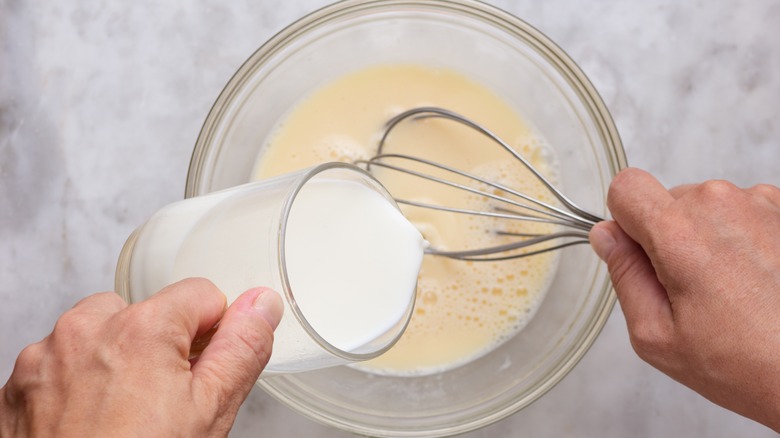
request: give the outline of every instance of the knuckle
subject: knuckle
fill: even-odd
[[[757,184],[750,188],[751,191],[754,191],[761,194],[767,194],[767,195],[775,193],[779,189],[769,184]]]
[[[128,309],[128,311],[122,313],[118,322],[122,331],[127,332],[134,336],[145,336],[152,333],[157,332],[165,328],[168,324],[162,320],[163,316],[157,306],[151,305],[153,303],[142,302]]]
[[[173,346],[181,357],[188,357],[192,340],[190,334],[179,324],[175,323],[169,312],[164,312],[152,302],[142,302],[128,307],[125,311],[120,312],[115,319],[117,338],[115,347],[122,351],[126,350],[137,353],[138,348],[148,349],[163,346]]]
[[[780,201],[780,188],[774,186],[769,184],[758,184],[748,189],[748,191],[754,195],[760,196],[768,199],[772,201]]]
[[[263,367],[267,364],[271,356],[273,348],[274,336],[273,331],[269,329],[267,330],[263,330],[258,338],[257,336],[256,344],[258,348],[256,352],[258,359]]]
[[[734,184],[724,180],[709,180],[699,185],[698,190],[702,197],[706,200],[710,200],[721,201],[731,197],[735,194],[740,191]]]
[[[37,348],[33,347],[37,344],[33,344],[25,348],[18,356],[13,370],[4,388],[6,401],[10,402],[14,404],[25,398],[25,394],[35,387],[40,380],[42,360]]]
[[[128,312],[122,312],[121,323],[124,327],[134,331],[143,332],[145,328],[148,328],[158,323],[161,314],[157,306],[152,305],[148,302],[142,302],[128,308]]]
[[[165,326],[159,322],[159,313],[154,306],[150,306],[145,303],[139,303],[139,304],[128,307],[126,311],[119,313],[115,319],[118,341],[120,345],[139,342],[145,343],[150,335],[158,329],[158,326]]]
[[[75,310],[70,310],[63,314],[56,322],[51,335],[52,339],[61,342],[67,340],[78,340],[89,336],[92,330],[93,322],[89,315]]]
[[[200,304],[208,302],[217,301],[221,302],[226,307],[226,297],[222,291],[211,281],[205,278],[197,277],[187,278],[167,287],[164,291],[175,293],[180,296],[185,295],[194,303]]]
[[[107,308],[111,310],[117,311],[126,308],[127,304],[124,299],[114,292],[102,292],[95,295],[101,302]]]
[[[215,284],[210,280],[205,278],[199,277],[191,277],[180,281],[178,284],[182,287],[189,289],[196,290],[200,292],[210,293],[219,292],[219,290]]]
[[[17,358],[15,368],[21,370],[34,370],[39,368],[42,362],[44,352],[44,348],[42,342],[38,342],[27,346],[20,353]]]
[[[45,384],[46,376],[52,375],[46,372],[46,353],[47,339],[30,345],[24,348],[17,357],[12,373],[6,385],[8,391],[7,396],[16,401],[17,397],[24,398],[25,392],[38,388]]]
[[[120,296],[113,292],[101,292],[82,299],[75,304],[71,310],[81,315],[101,315],[105,317],[114,314],[127,306],[127,304]]]
[[[629,329],[630,341],[633,348],[637,355],[642,359],[651,364],[658,364],[660,358],[667,356],[672,347],[671,339],[665,331],[661,329],[656,321],[651,319],[645,319],[635,323]]]

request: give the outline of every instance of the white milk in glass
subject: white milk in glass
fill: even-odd
[[[414,302],[415,288],[425,242],[417,230],[384,195],[361,182],[328,178],[318,175],[302,185],[290,209],[283,241],[287,276],[292,297],[308,324],[328,343],[342,351],[361,354],[369,353],[387,344],[406,324]],[[160,210],[140,229],[133,249],[130,272],[131,301],[140,301],[170,283],[189,277],[205,277],[215,283],[227,296],[229,303],[250,287],[267,286],[283,292],[279,247],[281,206],[289,189],[283,184],[270,183],[255,189],[231,189],[175,203]],[[268,369],[273,372],[275,363],[293,363],[286,370],[296,371],[332,364],[325,360],[322,364],[306,363],[296,369],[295,361],[316,360],[318,345],[302,336],[300,325],[286,301],[285,314],[277,331],[273,355]]]
[[[291,287],[301,310],[317,333],[334,346],[344,351],[357,352],[364,346],[373,342],[403,322],[413,305],[417,276],[422,262],[424,242],[420,233],[401,213],[380,194],[356,182],[328,181],[317,181],[305,186],[296,199],[288,221],[285,244],[288,274]]]

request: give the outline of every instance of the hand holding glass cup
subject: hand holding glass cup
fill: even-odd
[[[370,359],[379,356],[397,342],[411,318],[415,297],[417,275],[422,261],[424,241],[418,231],[403,216],[390,195],[378,181],[361,169],[345,163],[326,163],[312,168],[176,202],[161,209],[131,234],[120,255],[116,277],[116,291],[129,303],[141,301],[167,285],[187,277],[204,277],[214,282],[232,301],[243,291],[256,286],[268,286],[284,296],[285,313],[275,333],[273,354],[261,377],[277,374],[305,371]]]

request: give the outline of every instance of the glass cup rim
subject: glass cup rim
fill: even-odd
[[[373,352],[365,353],[355,353],[343,350],[335,346],[322,337],[311,325],[298,305],[291,286],[287,268],[286,249],[286,235],[288,220],[297,196],[309,181],[326,172],[334,170],[341,170],[353,173],[369,184],[370,188],[380,194],[391,203],[399,212],[400,208],[392,196],[387,190],[375,177],[365,170],[351,163],[337,162],[326,162],[303,170],[288,193],[281,211],[278,233],[277,246],[277,253],[279,272],[282,282],[282,291],[289,306],[288,311],[291,311],[293,315],[306,332],[319,346],[333,355],[349,362],[363,361],[375,358],[386,352],[395,345],[403,334],[410,321],[417,290],[416,285],[413,292],[412,299],[402,327],[385,346]]]

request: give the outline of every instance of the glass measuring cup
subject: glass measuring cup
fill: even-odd
[[[129,303],[141,301],[167,285],[188,277],[205,277],[212,281],[229,296],[257,286],[267,286],[279,291],[284,297],[285,313],[276,331],[273,354],[262,375],[305,371],[374,358],[386,351],[400,338],[411,316],[415,297],[416,271],[407,294],[396,300],[398,312],[388,325],[383,325],[380,332],[355,348],[343,349],[314,329],[311,319],[312,312],[307,313],[296,296],[288,267],[288,231],[291,215],[301,192],[319,181],[334,180],[359,184],[379,194],[401,215],[391,196],[378,181],[358,167],[343,163],[326,163],[312,168],[262,181],[255,182],[174,203],[161,209],[131,235],[120,253],[116,276],[116,291]],[[351,306],[342,306],[329,312],[333,324],[349,324],[358,317],[364,301]],[[323,285],[323,290],[333,290],[354,279],[338,278],[339,284]],[[381,269],[396,269],[382,264]]]

